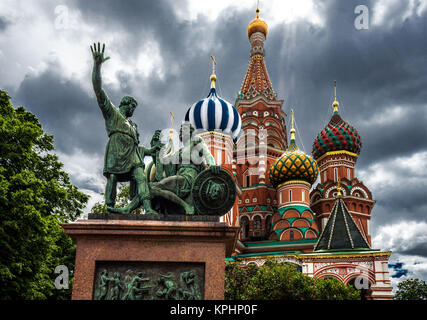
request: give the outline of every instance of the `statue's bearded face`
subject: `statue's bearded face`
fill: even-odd
[[[135,110],[137,105],[134,103],[130,103],[126,105],[121,105],[120,108],[121,109],[123,110],[123,114],[127,117],[132,117],[133,114]]]

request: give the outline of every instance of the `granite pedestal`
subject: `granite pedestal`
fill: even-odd
[[[158,266],[163,274],[167,273],[175,269],[181,272],[181,282],[185,274],[184,280],[189,284],[188,275],[184,271],[190,268],[196,272],[201,281],[200,294],[199,298],[209,300],[217,300],[224,299],[224,286],[225,258],[231,256],[237,239],[239,227],[230,227],[224,223],[212,221],[191,221],[204,219],[187,217],[187,221],[166,221],[156,217],[152,220],[148,220],[147,216],[136,217],[132,216],[125,221],[121,215],[119,220],[116,215],[104,215],[102,219],[94,219],[99,217],[93,215],[87,220],[78,220],[72,223],[61,224],[67,234],[76,240],[77,246],[72,297],[75,300],[91,300],[95,298],[95,285],[100,285],[96,278],[106,265],[115,268],[140,268],[145,275],[149,275],[158,280],[148,283],[146,279],[147,289],[159,285],[159,275],[154,268]],[[170,299],[171,295],[166,294],[167,286],[145,290],[151,293],[144,296],[140,294],[139,298],[144,299],[151,295],[151,299],[155,298]],[[173,297],[193,297],[186,291],[176,289]],[[97,296],[106,298],[102,294],[98,292]]]

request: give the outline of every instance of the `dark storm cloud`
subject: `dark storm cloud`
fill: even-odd
[[[180,123],[189,107],[198,100],[207,96],[209,89],[209,77],[211,69],[210,55],[215,55],[218,62],[217,69],[219,93],[233,103],[247,67],[248,61],[249,44],[245,32],[249,17],[248,13],[238,13],[232,10],[213,23],[209,23],[203,15],[191,22],[178,20],[170,4],[164,1],[145,3],[138,1],[128,1],[120,5],[115,1],[105,1],[99,5],[93,2],[78,2],[78,6],[86,22],[96,24],[100,27],[111,28],[111,24],[126,31],[126,39],[120,49],[120,53],[125,57],[135,57],[152,39],[158,44],[160,53],[165,64],[165,74],[163,78],[154,73],[147,77],[137,73],[131,74],[120,72],[116,75],[123,91],[140,97],[143,104],[144,116],[151,115],[150,121],[147,121],[141,134],[143,141],[148,142],[153,131],[159,128],[163,129],[167,128],[169,121],[169,111],[173,111],[175,116],[175,128]],[[136,111],[135,118],[143,121],[143,115]],[[171,72],[175,68],[179,72]]]
[[[56,149],[67,154],[75,153],[78,149],[85,153],[101,153],[105,146],[106,137],[103,120],[94,96],[90,97],[84,92],[78,82],[71,80],[66,80],[61,77],[59,68],[55,63],[51,63],[47,70],[36,76],[27,76],[16,91],[14,100],[18,104],[22,105],[37,116],[47,132],[54,135]]]
[[[410,249],[400,251],[399,253],[409,255],[415,255],[420,256],[427,257],[427,243],[423,242],[424,243],[419,243],[409,248]]]
[[[363,144],[361,157],[358,164],[362,166],[372,164],[378,161],[399,156],[411,156],[414,152],[427,151],[427,107],[419,105],[406,105],[402,110],[400,117],[392,122],[381,124],[372,124],[367,126],[362,122],[359,127],[359,134],[367,137],[362,139]],[[388,111],[387,108],[381,108],[382,112],[386,115]],[[366,120],[372,120],[373,117]]]
[[[191,37],[195,36],[188,32],[191,27],[188,23],[178,22],[170,2],[166,1],[140,1],[136,0],[120,1],[109,0],[101,1],[86,1],[78,0],[76,3],[82,14],[84,20],[90,23],[94,23],[100,25],[116,26],[122,28],[132,36],[129,40],[124,42],[130,55],[138,53],[138,48],[146,43],[147,38],[154,36],[161,43],[162,49],[162,55],[169,55],[177,59],[175,52],[179,52],[183,50],[185,45],[185,36]]]

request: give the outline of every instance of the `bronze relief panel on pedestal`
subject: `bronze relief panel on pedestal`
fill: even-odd
[[[93,299],[96,300],[200,300],[204,299],[204,279],[205,267],[204,263],[166,262],[140,262],[106,261],[97,261],[96,266]]]

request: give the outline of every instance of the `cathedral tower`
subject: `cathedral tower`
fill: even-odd
[[[235,107],[230,103],[224,99],[218,96],[216,90],[215,57],[211,55],[212,61],[211,88],[207,97],[196,102],[189,108],[185,116],[184,121],[191,123],[196,130],[197,134],[203,139],[215,160],[216,165],[221,165],[221,167],[234,177],[232,168],[233,158],[233,151],[235,148],[235,144],[241,132],[241,118]],[[238,216],[238,202],[236,201],[232,209],[225,215],[221,217],[221,221],[225,222],[229,225],[234,226],[239,225]]]
[[[287,149],[273,164],[270,168],[269,173],[270,181],[277,190],[278,204],[277,210],[273,216],[272,223],[272,231],[269,238],[272,240],[283,241],[287,241],[317,239],[318,235],[318,229],[314,217],[314,213],[310,210],[309,194],[311,186],[317,179],[318,169],[316,162],[313,158],[300,150],[296,144],[294,124],[294,115],[292,109],[292,118],[290,134],[290,143]]]
[[[271,185],[267,175],[269,167],[284,151],[287,145],[285,119],[285,114],[281,108],[284,101],[278,99],[270,80],[264,58],[265,54],[264,43],[268,33],[268,27],[265,21],[259,18],[259,9],[257,9],[255,19],[250,22],[247,33],[251,47],[249,65],[240,90],[236,100],[235,105],[242,119],[242,134],[237,143],[237,150],[235,150],[236,170],[239,185],[243,189],[239,201],[239,211],[241,215],[242,233],[241,240],[260,240],[268,238],[270,232],[271,220],[275,206],[277,206],[276,191]]]
[[[312,153],[318,164],[320,172],[320,182],[312,192],[310,197],[312,210],[317,213],[318,225],[322,231],[325,227],[335,202],[335,197],[337,193],[338,180],[341,179],[342,187],[342,198],[358,227],[369,244],[371,244],[370,226],[370,215],[375,202],[369,189],[360,181],[356,178],[355,166],[362,144],[361,139],[356,129],[347,122],[342,119],[338,111],[339,104],[336,97],[336,81],[334,87],[333,115],[326,127],[321,131],[315,139],[313,146]]]

